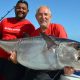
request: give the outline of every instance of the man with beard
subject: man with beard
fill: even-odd
[[[3,40],[11,40],[19,38],[28,37],[26,36],[31,36],[31,34],[35,29],[32,23],[26,19],[25,18],[29,10],[28,9],[28,3],[25,1],[21,0],[19,1],[18,1],[15,7],[15,17],[7,18],[3,19],[0,24],[0,39]],[[4,51],[1,47],[0,50],[0,74],[3,75],[6,80],[20,80],[24,74],[25,70],[25,69],[26,68],[21,65],[17,63],[18,64],[15,64],[9,59],[14,57],[13,56],[13,55]]]

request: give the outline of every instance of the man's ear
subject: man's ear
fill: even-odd
[[[35,16],[36,20],[37,18],[37,13]]]
[[[29,12],[29,9],[26,11]]]
[[[14,6],[14,11],[16,14],[16,6]]]
[[[50,18],[52,18],[52,15],[50,15]]]

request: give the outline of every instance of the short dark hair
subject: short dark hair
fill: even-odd
[[[20,0],[16,3],[16,7],[19,3],[23,3],[26,4],[27,8],[28,8],[28,2],[24,0]]]

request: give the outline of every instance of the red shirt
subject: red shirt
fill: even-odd
[[[33,31],[35,30],[34,26],[30,23],[31,22],[27,20],[19,21],[15,18],[5,18],[7,19],[3,19],[0,24],[0,35],[2,35],[2,39],[4,40],[8,40],[20,38],[24,37],[24,35],[28,34],[30,36]],[[0,49],[0,57],[7,58],[11,55],[5,51],[1,48]],[[2,78],[5,78],[0,76],[0,80],[5,80]]]
[[[62,38],[67,38],[67,34],[63,26],[59,24],[55,24],[51,23],[45,31],[45,34],[57,37]],[[32,36],[39,36],[41,31],[41,28],[38,28],[38,29],[33,32],[35,33],[32,33]]]
[[[5,18],[7,19],[3,19],[0,24],[0,33],[2,36],[2,40],[10,40],[24,37],[24,35],[29,34],[27,35],[31,36],[31,33],[34,32],[35,28],[34,27],[31,23],[31,22],[27,20],[19,21],[15,18]],[[5,52],[7,51],[5,51],[1,48],[0,49],[0,57],[8,58],[9,56],[10,55]]]
[[[15,38],[20,38],[24,37],[25,34],[28,34],[30,36],[33,31],[35,30],[34,26],[29,22],[31,21],[26,20],[20,21],[15,18],[7,18],[3,20],[2,19],[0,26],[0,32],[2,35],[2,39],[6,40],[17,39]]]

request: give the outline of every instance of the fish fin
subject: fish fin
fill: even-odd
[[[41,31],[41,35],[46,42],[47,43],[47,47],[48,49],[52,47],[52,45],[54,49],[55,48],[57,47],[57,43],[56,45],[55,40],[52,40],[51,37],[42,32]]]

